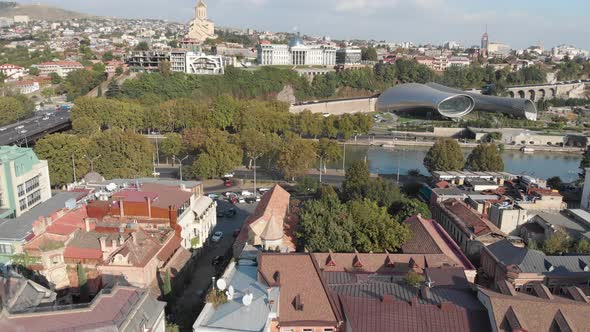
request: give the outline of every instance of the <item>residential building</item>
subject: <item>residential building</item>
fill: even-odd
[[[454,241],[438,222],[432,219],[428,219],[424,218],[420,215],[416,215],[405,220],[404,224],[408,226],[412,234],[412,238],[402,245],[401,250],[404,254],[414,254],[443,255],[442,260],[445,261],[449,259],[454,262],[453,266],[463,269],[465,276],[469,282],[474,282],[476,275],[476,269]]]
[[[215,55],[219,55],[229,57],[236,57],[250,59],[255,59],[257,55],[253,48],[247,48],[240,44],[236,43],[222,43],[215,45],[212,49]]]
[[[51,197],[51,190],[48,165],[46,160],[39,160],[32,149],[13,146],[0,146],[0,218],[17,217],[30,210],[37,205],[47,200]]]
[[[581,208],[587,211],[590,211],[590,176],[585,176],[584,184],[583,189],[581,201]],[[586,168],[585,170],[585,174],[590,174],[590,168]]]
[[[205,42],[208,39],[215,38],[214,31],[214,23],[208,18],[207,13],[207,6],[204,0],[198,0],[195,9],[195,14],[194,19],[190,22],[188,34],[186,35],[187,39],[195,40],[196,42],[201,43]]]
[[[481,248],[501,240],[507,235],[503,232],[483,215],[478,212],[459,199],[450,199],[433,205],[432,210],[433,218],[438,221],[448,234],[452,237],[462,250],[476,266],[479,264],[479,259]]]
[[[14,19],[14,23],[19,23],[28,24],[29,22],[29,16],[25,15],[16,15],[12,18]]]
[[[160,69],[160,64],[167,61],[170,62],[170,52],[162,50],[151,50],[147,51],[133,51],[129,54],[127,56],[125,61],[131,71],[136,72],[158,72]]]
[[[118,189],[105,201],[94,201],[89,203],[88,208],[89,217],[107,222],[122,223],[134,222],[147,229],[162,227],[172,227],[182,239],[181,244],[185,249],[198,249],[203,247],[217,222],[216,211],[216,203],[208,197],[203,195],[203,183],[198,181],[171,181],[160,179],[143,178],[139,179],[116,179],[94,185],[104,189],[110,183],[116,184]]]
[[[279,250],[282,252],[291,252],[296,250],[296,242],[294,236],[294,232],[296,220],[296,216],[289,214],[290,194],[279,185],[275,185],[271,190],[265,193],[255,210],[246,220],[234,244],[234,256],[238,257],[243,249],[247,244],[255,246],[263,250]]]
[[[448,67],[468,67],[471,63],[471,61],[466,57],[453,56],[448,58]]]
[[[171,70],[177,72],[181,72],[189,74],[218,75],[224,73],[224,68],[225,66],[223,57],[219,55],[206,55],[203,53],[197,53],[181,49],[171,50],[170,56]]]
[[[283,65],[306,66],[336,66],[336,47],[328,45],[306,45],[299,36],[295,36],[290,41],[288,45],[271,44],[263,41],[257,47],[257,60],[259,65]]]
[[[118,285],[110,289],[103,289],[90,303],[77,305],[33,306],[12,311],[4,308],[0,322],[0,330],[7,331],[57,331],[76,330],[83,331],[97,330],[123,332],[150,331],[157,332],[165,332],[166,319],[164,309],[167,303],[155,300],[147,289],[140,289],[128,286]]]
[[[509,56],[511,51],[511,47],[508,45],[500,43],[492,42],[490,42],[487,51],[490,56],[504,57]]]
[[[34,93],[40,90],[40,86],[38,81],[32,80],[23,80],[21,81],[15,81],[14,83],[10,84],[10,86],[15,88],[20,94],[29,94]]]
[[[551,53],[553,57],[559,60],[563,59],[566,55],[570,58],[581,57],[588,57],[590,53],[586,50],[584,50],[574,47],[576,46],[562,44],[553,48],[552,47]]]
[[[557,232],[563,232],[569,238],[575,241],[583,239],[590,241],[590,214],[583,210],[575,209],[558,211],[553,210],[545,211],[537,211],[531,219],[529,223],[525,224],[521,230],[520,234],[527,242],[531,241],[543,241],[551,237]]]
[[[20,311],[32,308],[52,306],[56,304],[57,295],[55,292],[35,282],[13,272],[9,272],[4,276],[0,277],[0,299],[3,310],[10,312]]]
[[[10,64],[2,64],[4,65],[0,65],[0,73],[4,74],[7,78],[9,80],[18,80],[18,79],[23,77],[26,75],[25,68],[16,65]]]
[[[590,325],[590,306],[587,295],[579,287],[570,287],[560,295],[554,294],[543,284],[535,284],[531,291],[531,295],[515,291],[511,284],[505,284],[500,287],[501,291],[497,292],[489,289],[479,288],[478,299],[486,308],[489,314],[492,331],[586,331]]]
[[[84,66],[80,62],[74,61],[52,61],[50,62],[46,62],[39,64],[32,65],[32,67],[38,68],[41,76],[48,76],[52,73],[55,73],[61,77],[66,77],[70,72],[81,69],[84,69]]]
[[[567,208],[567,204],[563,201],[563,197],[557,190],[538,188],[531,187],[527,192],[526,200],[518,201],[517,203],[520,208],[527,210],[556,210],[558,211]]]
[[[347,47],[345,48],[341,48],[336,51],[336,64],[340,65],[353,64],[360,64],[362,61],[362,52],[360,48],[356,47]]]
[[[491,180],[499,184],[499,185],[503,185],[505,180],[512,180],[517,178],[517,176],[506,172],[482,172],[460,171],[447,172],[441,171],[435,171],[432,175],[436,181],[446,181],[451,182],[455,184],[460,185],[464,184],[466,179],[476,179]]]
[[[489,220],[493,223],[503,232],[507,234],[512,234],[528,221],[529,217],[527,210],[521,208],[510,201],[507,200],[494,203],[489,206],[487,213]]]
[[[435,70],[434,64],[435,60],[434,57],[422,56],[416,56],[414,59],[420,64],[424,65],[433,70]]]
[[[123,61],[117,60],[112,60],[105,63],[105,70],[109,75],[113,75],[116,74],[116,70],[120,67],[125,71],[127,70],[127,66],[126,65]]]
[[[590,256],[581,255],[561,256],[549,256],[540,251],[517,246],[510,241],[506,239],[482,248],[481,256],[482,278],[493,285],[507,280],[518,291],[530,291],[534,283],[541,283],[548,287],[552,293],[557,293],[570,286],[587,285],[590,280]]]
[[[0,266],[12,265],[13,254],[22,254],[24,244],[38,234],[40,234],[55,220],[71,209],[75,208],[76,203],[80,196],[80,193],[68,192],[61,192],[48,199],[47,201],[37,205],[28,211],[16,218],[0,219]]]

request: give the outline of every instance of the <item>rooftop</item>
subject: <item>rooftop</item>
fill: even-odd
[[[63,192],[55,195],[48,200],[36,206],[32,209],[17,218],[11,219],[0,219],[0,239],[11,241],[21,241],[23,240],[32,233],[33,224],[41,218],[48,217],[60,210],[65,209],[66,202],[72,199],[76,199],[78,195],[77,193]]]
[[[481,236],[491,234],[505,235],[500,229],[475,210],[466,205],[463,201],[456,199],[450,199],[440,203],[440,206],[449,213],[453,215],[456,218],[453,218],[455,222],[464,232],[473,234],[476,236]]]

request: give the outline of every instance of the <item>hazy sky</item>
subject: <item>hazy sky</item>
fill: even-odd
[[[295,29],[309,35],[327,35],[335,39],[370,38],[395,42],[408,41],[441,43],[453,39],[468,45],[478,44],[487,23],[491,41],[508,43],[515,48],[527,47],[542,41],[547,48],[562,43],[573,44],[582,48],[590,49],[590,0],[495,0],[491,1],[475,0],[206,0],[209,8],[209,16],[217,25],[277,31],[291,31]],[[41,0],[68,9],[100,15],[141,18],[155,18],[186,22],[193,16],[196,0]]]

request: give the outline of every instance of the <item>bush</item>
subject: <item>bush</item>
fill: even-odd
[[[206,302],[208,303],[212,303],[215,308],[219,306],[228,302],[228,298],[224,292],[215,288],[212,288],[208,293],[206,297]]]
[[[413,287],[419,287],[423,280],[423,277],[414,271],[409,271],[404,279],[407,284]]]

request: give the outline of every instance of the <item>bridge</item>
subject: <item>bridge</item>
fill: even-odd
[[[57,132],[67,130],[71,128],[70,113],[69,111],[61,110],[49,113],[46,117],[45,112],[41,112],[42,114],[37,115],[19,122],[8,125],[0,128],[0,145],[14,145],[25,146],[36,141],[46,135]]]
[[[523,99],[526,98],[535,102],[548,99],[576,97],[577,95],[581,95],[584,91],[587,85],[590,85],[590,80],[576,80],[578,81],[560,82],[549,84],[540,84],[530,85],[512,86],[507,88],[508,93],[511,98],[519,98]]]

